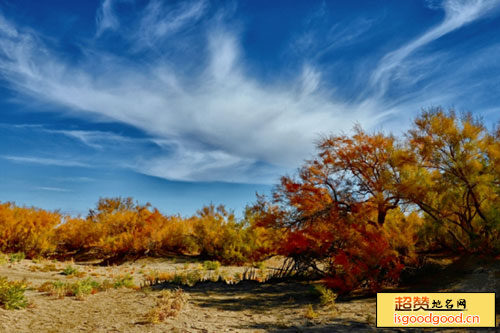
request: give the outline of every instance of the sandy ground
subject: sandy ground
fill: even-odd
[[[200,283],[193,287],[182,287],[188,295],[188,301],[178,316],[156,325],[147,322],[146,315],[154,306],[161,289],[176,288],[170,285],[161,284],[149,289],[137,290],[124,288],[113,289],[86,296],[82,301],[70,296],[61,299],[36,291],[36,287],[46,281],[62,280],[73,281],[78,278],[65,276],[60,273],[69,263],[44,261],[34,263],[30,259],[16,263],[0,265],[0,276],[6,276],[12,280],[26,279],[33,288],[25,293],[31,304],[29,308],[21,310],[0,310],[0,332],[275,332],[375,331],[375,297],[361,297],[338,301],[334,310],[322,307],[316,294],[312,292],[312,285],[305,283],[286,283],[262,284],[252,281],[246,281],[233,285],[209,282]],[[451,265],[447,268],[426,273],[419,286],[409,287],[421,291],[500,291],[500,261],[479,262],[473,261]],[[151,270],[166,271],[182,271],[199,268],[199,262],[183,259],[143,259],[118,266],[107,267],[71,264],[95,280],[111,279],[122,274],[132,274],[137,285],[143,281],[143,274]],[[245,271],[240,267],[221,267],[228,274]],[[306,318],[306,312],[311,305],[318,317],[312,319]],[[57,270],[47,272],[39,271],[43,266],[54,264]],[[441,283],[436,283],[436,274],[448,277],[440,279]],[[497,323],[500,317],[497,313]]]

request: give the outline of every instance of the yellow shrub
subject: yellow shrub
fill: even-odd
[[[55,250],[56,246],[54,240],[56,226],[61,223],[61,214],[40,209],[33,208],[19,207],[12,203],[4,203],[0,205],[0,251],[7,252],[23,252],[29,257],[33,257],[49,253]]]

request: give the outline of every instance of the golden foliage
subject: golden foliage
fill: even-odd
[[[54,240],[56,226],[61,223],[61,215],[58,213],[34,208],[18,207],[11,203],[0,203],[0,251],[7,252],[23,252],[29,257],[47,254],[54,251],[56,247]]]

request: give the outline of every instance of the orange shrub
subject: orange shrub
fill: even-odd
[[[84,252],[96,245],[100,237],[100,229],[98,224],[89,222],[85,219],[77,217],[78,218],[66,218],[62,224],[56,228],[56,238],[58,246],[58,251],[62,254],[75,251],[80,252]]]
[[[7,252],[24,252],[28,258],[49,253],[55,250],[56,246],[54,239],[56,226],[61,223],[61,214],[40,209],[35,208],[19,207],[12,203],[4,203],[0,205],[0,251]]]
[[[168,252],[180,252],[187,249],[187,229],[183,220],[177,217],[165,217],[156,209],[151,209],[149,205],[139,205],[130,198],[107,198],[100,199],[95,210],[91,210],[86,219],[67,219],[65,223],[58,228],[58,233],[61,249],[65,251],[78,250],[78,251],[97,250],[104,255],[145,254],[157,255]]]

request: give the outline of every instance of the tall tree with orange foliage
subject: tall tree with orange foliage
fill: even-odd
[[[313,161],[313,165],[309,167],[313,179],[319,176],[320,182],[322,181],[332,201],[349,209],[351,205],[363,203],[364,208],[375,214],[369,217],[369,222],[382,226],[385,222],[388,211],[399,207],[403,197],[396,190],[397,185],[400,181],[400,168],[404,161],[405,151],[400,149],[392,136],[387,136],[380,133],[369,135],[357,126],[353,137],[341,136],[331,136],[322,141],[318,146],[320,159]]]
[[[327,282],[341,291],[348,291],[360,286],[367,286],[374,289],[378,289],[383,281],[390,282],[396,280],[402,266],[399,254],[393,249],[388,232],[384,227],[388,212],[399,207],[404,199],[396,190],[400,179],[400,167],[404,157],[404,150],[400,149],[394,138],[380,133],[368,134],[356,126],[354,136],[329,136],[318,144],[319,153],[317,158],[309,161],[299,170],[298,177],[283,177],[279,186],[274,190],[273,203],[265,204],[261,198],[256,204],[266,212],[261,214],[266,224],[287,230],[286,240],[281,247],[281,253],[294,258],[300,270],[312,270],[327,278]]]

